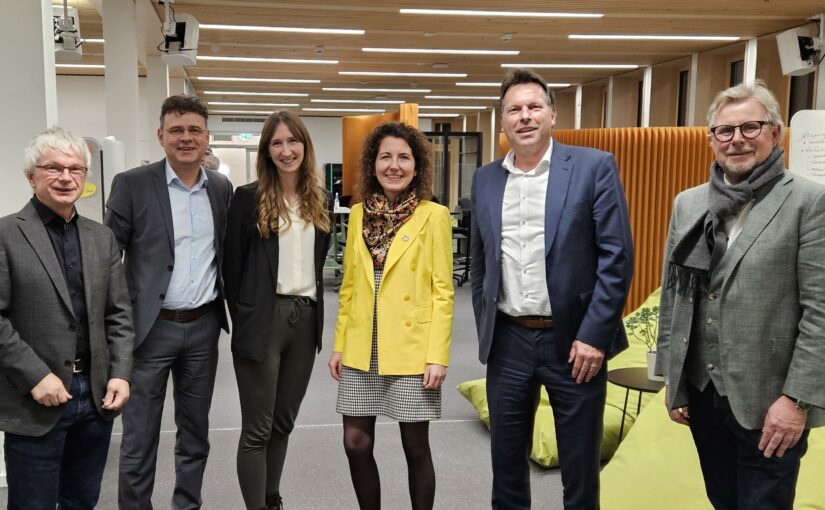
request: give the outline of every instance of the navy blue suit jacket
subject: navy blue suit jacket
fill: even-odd
[[[549,174],[545,213],[545,244],[546,278],[554,322],[554,339],[560,360],[567,360],[572,342],[577,339],[604,350],[608,359],[625,349],[628,345],[621,319],[633,272],[633,250],[627,205],[615,160],[611,154],[593,149],[564,145],[554,140]],[[483,364],[487,362],[493,340],[501,282],[501,262],[502,202],[508,174],[500,159],[478,169],[473,176],[472,193],[471,271],[472,298],[479,341],[479,359]]]

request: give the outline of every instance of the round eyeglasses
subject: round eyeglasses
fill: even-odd
[[[728,142],[733,139],[737,128],[744,139],[752,139],[758,137],[761,133],[762,129],[764,125],[772,125],[771,121],[763,120],[758,121],[749,121],[739,125],[720,125],[710,128],[710,131],[716,140],[720,142]]]

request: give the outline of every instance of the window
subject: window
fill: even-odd
[[[744,60],[739,60],[730,63],[730,79],[729,86],[732,87],[739,84],[743,82],[744,78]]]
[[[684,70],[679,73],[678,101],[677,106],[677,117],[676,126],[683,126],[687,125],[687,104],[689,88],[689,70]]]
[[[813,94],[815,82],[815,73],[810,73],[802,76],[792,76],[790,84],[790,93],[788,117],[788,124],[795,113],[802,110],[812,109],[813,105]]]
[[[643,94],[644,86],[643,81],[640,80],[638,83],[637,104],[636,127],[642,127],[642,114],[643,98]]]

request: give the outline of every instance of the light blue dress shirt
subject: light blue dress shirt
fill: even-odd
[[[164,309],[192,309],[213,301],[217,296],[217,269],[214,224],[211,205],[207,191],[208,179],[205,171],[201,168],[198,182],[190,189],[185,186],[175,173],[167,161],[165,166],[168,191],[171,205],[174,234],[174,265],[171,278],[163,304]]]

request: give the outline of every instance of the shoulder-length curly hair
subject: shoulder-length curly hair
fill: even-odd
[[[258,148],[256,169],[258,178],[257,197],[258,229],[263,238],[279,233],[279,218],[284,218],[286,230],[291,224],[289,214],[285,206],[285,199],[277,168],[270,156],[269,146],[276,130],[281,123],[286,124],[292,135],[304,145],[304,157],[299,169],[297,187],[300,216],[306,223],[311,223],[318,229],[325,232],[330,232],[331,223],[327,206],[327,197],[322,185],[322,179],[317,167],[312,141],[304,124],[296,114],[287,110],[278,110],[269,115],[262,129]]]
[[[359,190],[363,199],[374,193],[381,193],[383,189],[376,176],[375,164],[381,142],[387,137],[393,137],[402,139],[410,146],[415,164],[415,174],[408,188],[413,190],[418,198],[424,200],[432,199],[433,180],[432,147],[424,134],[419,130],[404,123],[390,122],[380,125],[373,130],[365,141],[360,162],[361,177]]]

